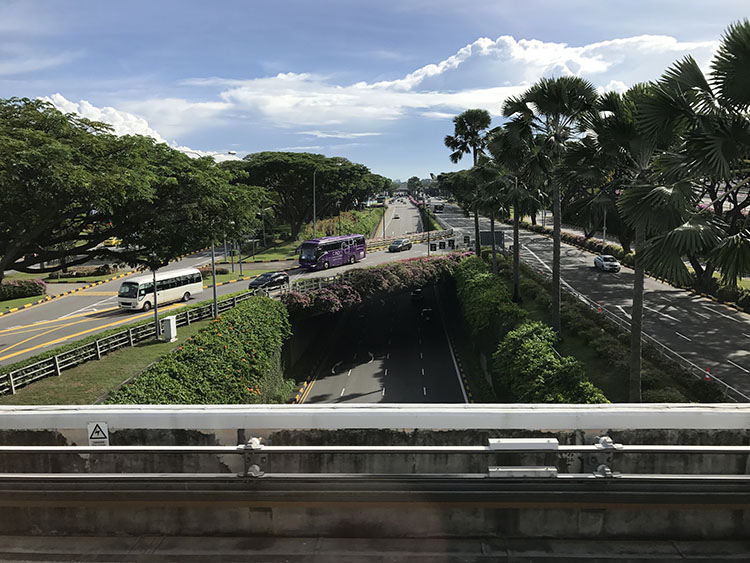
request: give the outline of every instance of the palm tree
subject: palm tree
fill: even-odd
[[[509,98],[503,105],[503,114],[507,117],[513,117],[517,124],[526,130],[522,135],[528,140],[540,135],[543,142],[543,147],[551,162],[551,166],[547,176],[547,183],[552,189],[553,217],[553,262],[552,299],[553,328],[560,333],[560,264],[561,220],[560,187],[554,176],[567,144],[575,134],[578,126],[578,121],[583,114],[591,111],[597,98],[596,90],[591,83],[580,78],[567,76],[551,79],[545,78],[536,83],[520,96]]]
[[[487,140],[487,130],[491,123],[491,117],[488,111],[481,109],[469,109],[453,118],[454,128],[454,135],[447,135],[444,140],[444,145],[452,151],[450,158],[451,162],[456,163],[462,159],[463,155],[471,153],[473,157],[473,166],[477,164],[479,155],[483,153]],[[475,205],[473,212],[475,229],[475,247],[477,256],[480,256],[479,224],[478,211]]]
[[[527,214],[535,216],[542,207],[544,198],[542,187],[545,173],[549,165],[549,160],[542,149],[539,137],[526,138],[518,133],[525,127],[516,120],[512,120],[501,130],[494,131],[487,147],[496,163],[501,164],[506,169],[511,181],[505,183],[503,195],[507,206],[513,208],[513,275],[514,285],[513,300],[518,303],[522,301],[520,290],[520,254],[519,231],[521,218]]]
[[[481,156],[477,164],[471,171],[471,175],[476,183],[478,196],[477,207],[489,216],[490,220],[492,263],[493,274],[498,275],[496,244],[495,239],[495,219],[506,214],[508,201],[506,194],[508,190],[509,179],[508,174],[501,166],[486,156]]]

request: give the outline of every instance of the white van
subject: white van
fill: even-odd
[[[157,297],[159,305],[180,300],[187,302],[192,296],[203,292],[203,283],[200,271],[194,268],[190,268],[156,273]],[[153,287],[153,275],[144,275],[123,281],[118,292],[118,304],[120,308],[125,309],[148,311],[153,307],[154,296]]]

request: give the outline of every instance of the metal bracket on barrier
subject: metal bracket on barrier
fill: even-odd
[[[253,437],[246,443],[244,451],[244,477],[262,477],[265,473],[263,468],[267,461],[267,454],[262,453],[264,447],[261,443],[260,438]]]
[[[622,444],[616,443],[608,436],[599,436],[595,445],[596,448],[602,450],[622,450],[623,448]]]
[[[593,473],[594,477],[599,478],[617,478],[622,475],[618,472],[613,472],[606,464],[602,464],[597,467],[595,472]]]

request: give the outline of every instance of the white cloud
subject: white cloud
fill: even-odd
[[[318,145],[311,145],[307,146],[295,146],[281,147],[271,150],[282,151],[301,151],[318,150],[322,150],[324,146]]]
[[[79,57],[81,53],[71,51],[55,53],[44,52],[38,51],[20,43],[5,43],[0,45],[0,76],[28,73],[58,66],[68,63]]]
[[[214,122],[220,118],[222,113],[232,107],[225,102],[193,102],[179,98],[165,98],[161,99],[150,99],[134,102],[123,103],[123,109],[142,116],[156,129],[168,137],[175,138],[185,134],[197,128],[204,126],[208,122]]]
[[[373,132],[361,132],[357,133],[335,132],[311,131],[301,131],[300,134],[309,135],[319,138],[339,138],[348,139],[381,135],[381,133]]]

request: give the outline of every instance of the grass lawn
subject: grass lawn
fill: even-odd
[[[296,257],[296,249],[301,243],[301,241],[290,241],[285,243],[272,247],[260,253],[256,253],[254,259],[261,260],[283,260],[288,259],[291,257]],[[243,255],[243,262],[253,262],[253,257],[249,256],[245,257]]]
[[[30,273],[16,272],[12,274],[6,275],[3,279],[3,281],[21,280],[36,279],[40,279],[44,280],[47,275],[46,273],[40,274]]]
[[[38,296],[33,296],[4,301],[0,301],[0,312],[6,312],[11,309],[14,308],[22,307],[26,304],[30,303],[34,303],[44,298],[44,295],[36,295]]]
[[[62,372],[60,377],[50,377],[33,383],[18,390],[17,394],[0,396],[0,405],[35,405],[92,404],[131,377],[139,373],[151,364],[208,325],[212,320],[205,320],[178,329],[178,340],[172,343],[149,341],[136,346],[121,349],[98,360],[92,361]]]
[[[64,282],[83,283],[92,283],[107,280],[129,271],[130,270],[124,270],[114,274],[109,274],[97,276],[75,277],[63,277],[59,279],[51,279],[49,280],[45,279],[44,281],[48,283]]]

